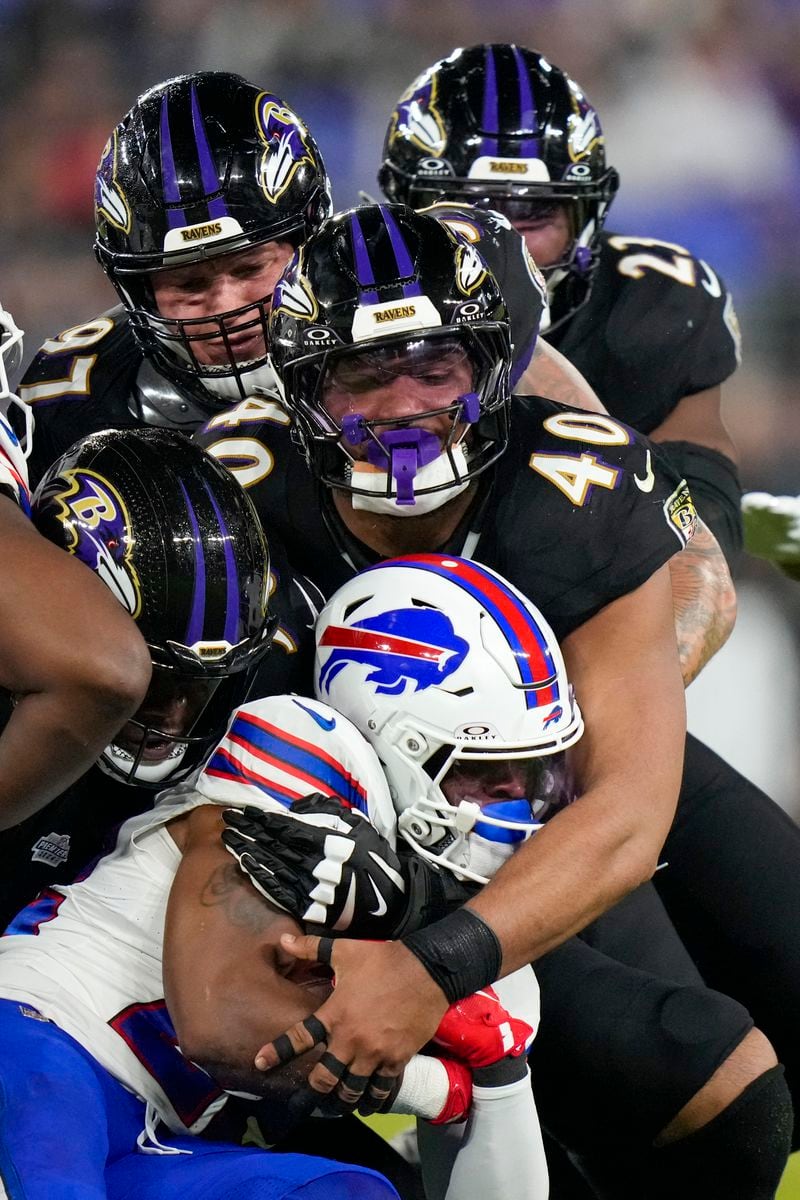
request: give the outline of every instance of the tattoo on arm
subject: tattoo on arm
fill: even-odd
[[[685,549],[670,560],[675,626],[684,683],[687,687],[730,636],[736,618],[736,599],[734,586],[725,559],[712,533],[700,522],[695,536]]]
[[[203,907],[222,907],[232,925],[254,934],[260,934],[272,924],[277,914],[255,890],[235,863],[217,865],[201,889],[200,902]]]

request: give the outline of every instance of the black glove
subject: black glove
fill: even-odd
[[[243,810],[224,810],[225,829],[221,840],[257,889],[273,904],[305,924],[350,937],[382,940],[391,936],[395,927],[403,921],[407,906],[406,885],[398,856],[362,813],[345,806],[340,800],[315,794],[294,802],[286,814],[268,813],[250,805]]]

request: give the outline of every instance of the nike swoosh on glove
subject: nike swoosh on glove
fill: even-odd
[[[389,936],[404,915],[407,906],[406,885],[398,856],[363,814],[335,798],[316,793],[294,802],[285,814],[269,813],[254,807],[224,811],[223,843],[255,886],[272,904],[286,911],[302,923],[355,938],[382,940]]]

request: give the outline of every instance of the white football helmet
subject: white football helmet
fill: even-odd
[[[0,412],[4,413],[13,405],[21,410],[24,416],[26,433],[20,440],[20,445],[26,457],[30,454],[33,428],[33,414],[29,405],[23,404],[12,390],[12,380],[21,366],[23,350],[23,331],[18,328],[11,313],[4,309],[0,302]]]
[[[555,637],[536,607],[496,573],[475,562],[438,554],[424,554],[386,561],[357,575],[335,593],[317,620],[315,681],[317,697],[348,717],[372,744],[384,768],[398,815],[398,831],[418,853],[463,877],[485,883],[521,842],[531,835],[554,808],[574,798],[565,751],[580,738],[584,726]]]

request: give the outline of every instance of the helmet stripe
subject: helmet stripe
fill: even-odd
[[[538,116],[536,106],[531,87],[529,74],[524,60],[518,46],[512,47],[517,69],[519,88],[520,112],[519,129],[525,128],[536,129],[538,125]],[[524,138],[519,146],[518,153],[520,157],[527,157],[536,158],[540,157],[540,146],[538,137]]]
[[[396,560],[400,564],[427,570],[458,585],[487,609],[502,631],[514,655],[523,685],[529,688],[538,681],[556,674],[545,635],[533,619],[527,608],[514,592],[497,577],[474,562],[445,555],[407,556]],[[547,687],[526,691],[526,707],[533,708],[561,700],[557,680]],[[369,570],[380,569],[381,564]]]
[[[203,480],[203,485],[213,508],[221,534],[224,553],[226,580],[226,608],[223,638],[232,645],[238,641],[239,612],[239,579],[233,545],[234,539],[227,527],[221,510],[207,482]]]
[[[392,215],[384,205],[380,205],[379,208],[388,232],[400,277],[409,277],[415,274],[414,266],[411,256],[400,231]],[[422,295],[420,284],[417,281],[403,286],[403,298]]]
[[[160,119],[160,156],[162,180],[162,186],[167,204],[181,204],[181,198],[180,191],[174,159],[169,120],[167,92],[162,99]],[[167,210],[168,222],[171,229],[186,224],[184,208]]]
[[[206,197],[220,190],[220,183],[211,152],[203,119],[200,109],[195,84],[191,88],[191,104],[193,129],[198,155],[202,183]],[[228,209],[223,197],[219,196],[208,202],[208,218],[216,218],[228,216]]]
[[[486,130],[499,128],[498,103],[495,62],[492,47],[486,46],[485,59],[486,64],[482,116],[482,128]],[[498,155],[498,137],[483,136],[480,147],[480,155],[493,156]]]
[[[375,285],[374,272],[367,247],[358,217],[353,213],[350,223],[352,243],[358,283],[362,292],[361,303],[378,303],[379,297]]]
[[[251,714],[240,714],[233,723],[227,738],[269,766],[276,767],[281,773],[298,780],[301,795],[308,794],[309,787],[335,794],[367,814],[368,808],[365,789],[339,762],[313,744]]]
[[[185,645],[192,646],[202,640],[205,615],[206,585],[206,575],[203,543],[196,515],[183,481],[179,479],[178,482],[186,504],[190,524],[192,529],[195,564],[191,610],[184,641]]]

